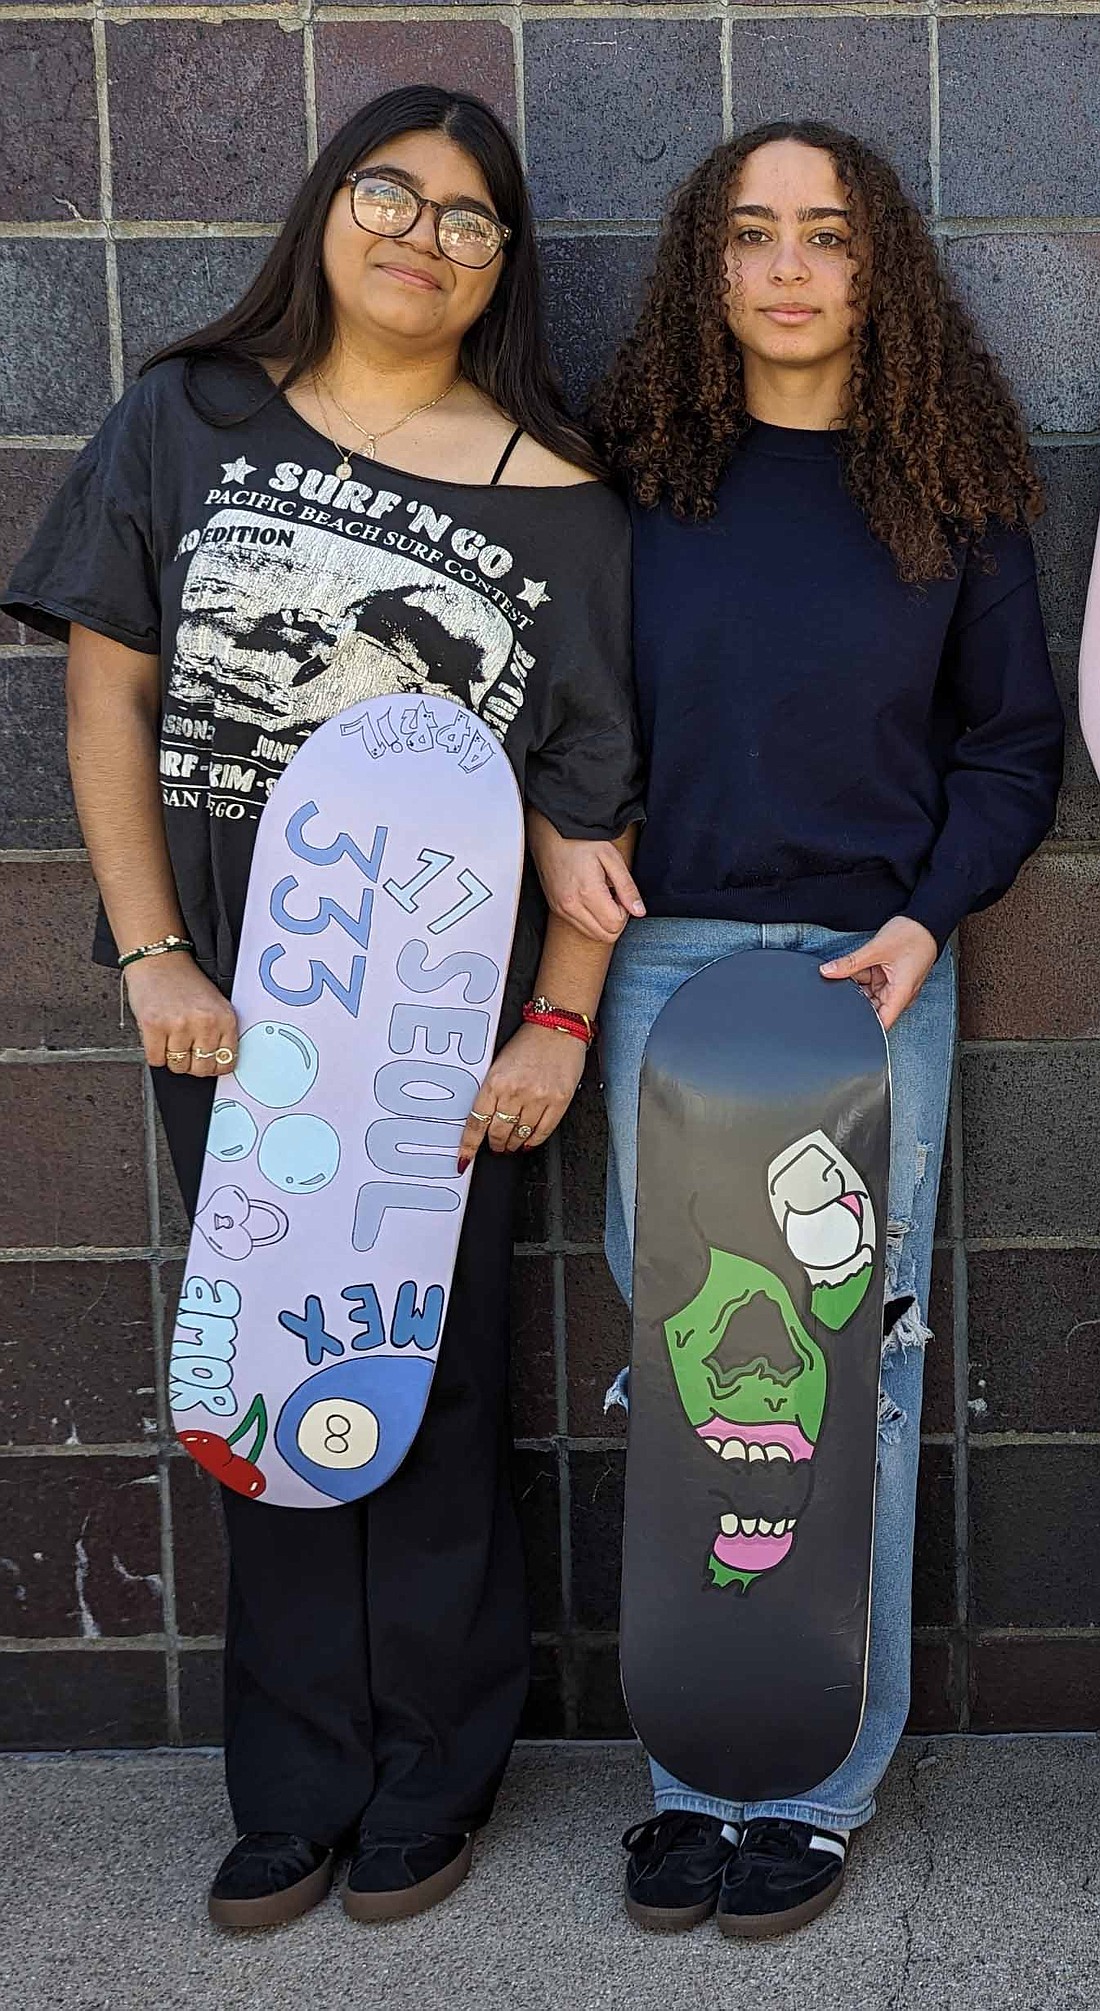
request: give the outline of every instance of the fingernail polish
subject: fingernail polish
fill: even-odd
[[[460,1176],[465,1173],[470,1163],[469,1156],[463,1156],[458,1158],[457,1167],[457,1171]]]

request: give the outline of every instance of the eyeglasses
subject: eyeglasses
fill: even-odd
[[[405,185],[355,169],[345,177],[350,190],[353,221],[362,229],[377,235],[401,239],[413,230],[425,208],[433,212],[436,244],[440,253],[453,263],[473,269],[487,268],[504,248],[512,234],[509,228],[485,212],[462,204],[441,204],[420,196]]]

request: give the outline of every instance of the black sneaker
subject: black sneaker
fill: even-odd
[[[221,1865],[210,1890],[208,1908],[211,1921],[228,1928],[256,1928],[282,1925],[306,1912],[325,1897],[332,1882],[333,1853],[330,1848],[290,1833],[254,1832],[241,1836]]]
[[[815,1919],[837,1898],[843,1882],[848,1842],[842,1833],[819,1830],[803,1822],[759,1817],[746,1824],[739,1849],[726,1868],[718,1901],[718,1924],[723,1935],[756,1938],[787,1933]]]
[[[363,1824],[353,1853],[343,1897],[344,1908],[350,1917],[360,1922],[386,1922],[420,1914],[448,1896],[466,1878],[472,1860],[473,1836],[459,1834],[439,1835],[427,1833],[401,1836],[371,1829]]]
[[[631,1856],[627,1869],[625,1905],[628,1916],[638,1925],[651,1930],[676,1932],[693,1928],[715,1912],[725,1867],[737,1848],[737,1830],[713,1817],[670,1809],[627,1830],[621,1840]]]

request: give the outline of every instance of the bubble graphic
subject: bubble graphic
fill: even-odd
[[[257,1139],[257,1126],[246,1107],[232,1100],[216,1101],[212,1114],[207,1143],[207,1152],[221,1161],[232,1162],[242,1160],[251,1153]]]
[[[340,1162],[340,1143],[337,1133],[325,1120],[305,1113],[278,1118],[268,1125],[260,1141],[258,1163],[261,1171],[272,1184],[289,1193],[312,1193],[328,1185],[335,1175]]]
[[[258,1022],[247,1029],[240,1040],[235,1075],[242,1088],[259,1103],[272,1108],[286,1108],[301,1101],[312,1086],[317,1076],[319,1059],[315,1044],[295,1027],[276,1022]]]

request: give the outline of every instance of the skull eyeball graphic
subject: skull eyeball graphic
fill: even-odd
[[[772,1212],[790,1251],[806,1272],[812,1290],[812,1311],[829,1329],[838,1330],[858,1307],[870,1281],[876,1246],[876,1221],[866,1182],[824,1131],[818,1130],[799,1139],[776,1157],[768,1168],[768,1191]]]

